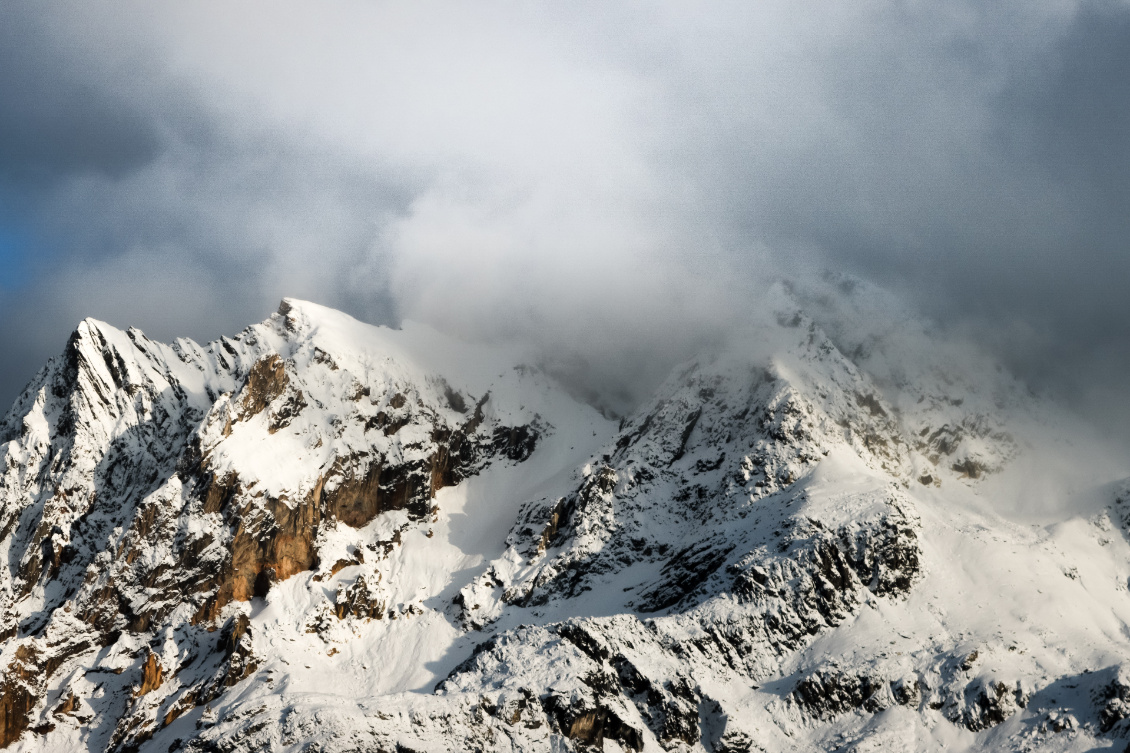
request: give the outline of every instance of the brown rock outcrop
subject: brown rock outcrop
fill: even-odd
[[[289,383],[282,358],[277,354],[271,354],[262,358],[253,365],[248,375],[247,381],[242,393],[240,418],[245,419],[258,414],[285,391]]]
[[[154,653],[150,652],[142,668],[143,675],[141,685],[137,687],[134,693],[135,697],[140,697],[159,688],[163,680],[163,668],[160,662]]]
[[[383,619],[386,602],[375,595],[369,588],[368,582],[362,577],[350,586],[340,591],[335,599],[334,610],[335,616],[339,619],[344,619],[349,616],[364,619]]]
[[[5,672],[3,682],[0,686],[0,748],[8,746],[17,740],[28,729],[30,722],[30,713],[39,700],[36,692],[42,679],[38,664],[40,657],[34,647],[24,644],[17,648],[14,660]]]
[[[55,715],[71,715],[78,709],[79,699],[72,693],[69,694],[52,713]]]

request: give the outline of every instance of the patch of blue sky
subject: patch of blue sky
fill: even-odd
[[[0,221],[0,289],[12,291],[20,288],[26,285],[30,279],[29,258],[32,252],[32,245],[30,241],[22,232],[6,223]]]

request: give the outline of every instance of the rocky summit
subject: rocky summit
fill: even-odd
[[[838,304],[778,285],[764,304],[772,313],[674,370],[652,396],[623,416],[602,415],[517,348],[462,343],[411,321],[398,330],[366,325],[336,311],[288,298],[267,321],[204,346],[183,339],[167,345],[87,319],[29,385],[0,424],[0,673],[0,747],[22,751],[326,751],[609,751],[1122,750],[1130,741],[1130,483],[1098,461],[1065,412],[1035,396],[991,360],[948,342],[900,312],[863,312],[864,291],[842,285]]]

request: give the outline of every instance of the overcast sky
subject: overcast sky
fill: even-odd
[[[165,339],[183,335],[206,341],[267,317],[284,295],[312,299],[378,323],[414,317],[471,337],[537,336],[555,352],[626,381],[678,357],[734,319],[765,279],[828,268],[861,276],[900,294],[943,326],[988,345],[1036,387],[1059,391],[1113,426],[1130,418],[1130,4],[1111,1],[888,2],[390,3],[337,0],[322,2],[29,2],[4,2],[0,13],[0,402],[6,404],[87,315]]]

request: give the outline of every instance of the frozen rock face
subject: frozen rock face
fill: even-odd
[[[521,463],[553,427],[535,413],[481,391],[474,394],[402,355],[373,350],[340,350],[335,337],[356,324],[312,306],[285,303],[271,320],[203,349],[185,340],[170,347],[88,320],[77,328],[62,357],[43,370],[5,421],[0,523],[8,566],[0,583],[7,669],[0,744],[10,744],[32,725],[32,711],[62,693],[65,718],[97,718],[105,747],[129,746],[150,734],[155,709],[163,724],[216,698],[256,669],[246,605],[296,575],[328,572],[343,566],[328,531],[364,528],[379,516],[399,513],[402,527],[426,527],[435,515],[435,494],[495,463]],[[124,690],[96,698],[79,694],[100,673],[111,673]],[[35,729],[45,732],[55,709]]]
[[[204,347],[183,340],[168,346],[88,320],[29,387],[0,426],[0,543],[9,566],[1,571],[0,745],[23,750],[159,751],[868,750],[1085,750],[1130,736],[1130,637],[1129,486],[1096,484],[1076,510],[1041,520],[1017,517],[1009,474],[1032,476],[1023,461],[1063,425],[995,366],[957,357],[915,324],[861,331],[850,297],[831,330],[803,313],[804,293],[777,288],[771,317],[723,349],[678,367],[650,400],[614,424],[507,351],[461,345],[416,324],[391,332],[314,305],[289,300],[266,322]]]

